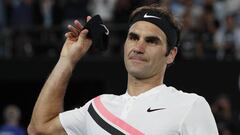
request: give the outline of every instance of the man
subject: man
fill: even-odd
[[[126,68],[128,72],[128,77],[127,92],[121,96],[113,95],[101,95],[91,100],[82,107],[71,111],[63,112],[63,101],[67,85],[73,69],[78,62],[91,46],[92,41],[86,37],[88,30],[84,28],[77,20],[74,23],[76,27],[69,25],[70,32],[66,33],[67,38],[62,50],[60,58],[51,74],[45,84],[42,90],[34,108],[31,121],[28,129],[29,135],[40,134],[48,134],[89,135],[105,135],[109,134],[120,135],[126,134],[137,135],[218,135],[216,124],[208,104],[204,98],[195,94],[189,94],[179,91],[172,87],[167,87],[163,82],[165,71],[168,65],[172,63],[177,53],[177,47],[179,40],[179,29],[171,14],[167,11],[155,5],[140,7],[133,12],[130,18],[130,26],[127,38],[124,47],[124,59]],[[88,22],[92,17],[87,17]]]
[[[24,129],[20,124],[21,115],[21,111],[19,107],[15,105],[7,105],[5,109],[3,110],[3,114],[4,124],[2,125],[0,125],[0,135],[26,135],[26,131]]]

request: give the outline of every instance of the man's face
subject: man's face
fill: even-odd
[[[140,79],[145,79],[150,78],[157,75],[164,74],[166,67],[166,65],[172,62],[166,55],[167,49],[167,41],[165,33],[155,25],[151,23],[144,21],[138,21],[131,26],[126,40],[125,42],[124,51],[124,59],[126,68],[129,74],[134,77]]]

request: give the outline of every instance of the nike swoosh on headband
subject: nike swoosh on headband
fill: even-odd
[[[147,14],[149,13],[145,13],[144,16],[144,18],[152,18],[161,19],[161,18],[156,16],[150,15]]]
[[[103,26],[106,31],[105,34],[108,35],[109,35],[109,31],[105,25],[103,24],[99,24],[102,26]]]

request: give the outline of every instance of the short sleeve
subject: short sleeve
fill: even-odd
[[[181,126],[181,135],[218,135],[218,132],[215,120],[212,113],[209,105],[206,100],[202,97],[199,97],[193,104],[191,108],[187,114],[186,115]]]
[[[71,110],[64,112],[60,113],[59,115],[60,121],[63,127],[68,135],[84,135],[85,133],[85,123],[86,119],[87,110],[91,102],[90,100],[88,103],[87,103],[82,107]]]

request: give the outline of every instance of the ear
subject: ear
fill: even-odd
[[[171,49],[169,55],[167,57],[167,64],[169,64],[173,63],[175,58],[177,54],[177,50],[178,51],[177,47],[173,47],[175,48]]]

